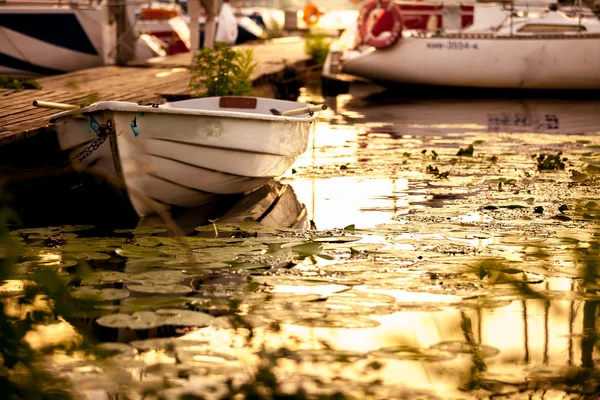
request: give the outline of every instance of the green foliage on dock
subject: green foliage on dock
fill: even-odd
[[[251,75],[258,63],[253,60],[253,49],[238,50],[233,49],[223,42],[216,42],[212,48],[204,48],[199,51],[196,57],[191,76],[189,87],[193,97],[204,97],[234,95],[241,96],[248,95],[252,95],[252,84]]]
[[[21,78],[16,78],[4,75],[0,75],[0,88],[19,90],[30,89],[34,89],[38,90],[41,89],[41,85],[33,79]]]
[[[304,34],[305,42],[305,50],[308,55],[312,58],[315,64],[319,65],[323,65],[327,56],[331,42],[331,40],[326,34],[321,32],[316,32],[308,31]]]

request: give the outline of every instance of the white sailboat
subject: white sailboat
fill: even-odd
[[[323,69],[325,79],[347,79],[352,76],[386,84],[390,83],[485,88],[524,89],[600,89],[600,24],[597,18],[574,16],[552,8],[522,10],[497,4],[477,4],[474,9],[474,24],[467,29],[426,31],[402,30],[402,13],[395,4],[386,0],[373,0],[366,5],[356,23],[344,33],[340,39],[332,45]],[[374,5],[381,4],[383,9]]]

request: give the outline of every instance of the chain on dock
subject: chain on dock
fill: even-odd
[[[81,151],[74,157],[79,164],[88,157],[104,143],[109,135],[110,134],[114,133],[113,125],[111,120],[109,119],[106,124],[99,127],[99,131],[98,138],[92,142],[89,146],[86,147]]]

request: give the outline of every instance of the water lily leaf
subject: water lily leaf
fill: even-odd
[[[181,285],[177,284],[171,284],[151,283],[149,282],[142,285],[132,285],[126,286],[130,291],[143,293],[170,294],[185,294],[190,293],[194,291],[190,286]]]
[[[283,285],[277,284],[274,288],[270,293],[286,293],[303,294],[301,295],[310,294],[316,294],[322,296],[328,296],[332,294],[350,289],[350,286],[334,284],[314,285]]]
[[[135,349],[131,346],[127,344],[123,343],[109,342],[98,343],[97,348],[103,351],[104,355],[109,357],[130,359],[135,356]]]
[[[85,299],[103,301],[108,301],[121,300],[125,298],[129,297],[129,291],[125,289],[107,288],[99,289],[89,286],[82,286],[77,288],[71,293],[72,297],[80,299]]]
[[[214,318],[214,317],[201,312],[195,311],[176,309],[161,309],[156,311],[157,315],[165,319],[165,325],[182,326],[192,326],[201,327],[208,326]]]
[[[144,247],[133,245],[125,245],[119,249],[115,249],[115,253],[122,257],[141,258],[159,257],[166,255],[160,251],[164,249],[157,247]]]
[[[508,268],[500,270],[502,273],[509,274],[518,274],[523,273],[523,271],[519,269],[515,268]]]
[[[123,282],[128,279],[129,275],[125,273],[116,271],[98,271],[86,275],[82,278],[81,285],[97,285],[105,283]]]
[[[92,225],[64,225],[60,227],[60,228],[62,232],[74,232],[92,229],[96,226]]]
[[[242,302],[249,305],[254,306],[268,303],[273,304],[285,304],[289,303],[296,304],[306,303],[318,301],[323,301],[327,299],[327,297],[315,293],[311,294],[276,293],[271,293],[259,292],[257,293],[249,293],[243,296]]]
[[[120,312],[127,313],[145,310],[152,310],[161,308],[185,306],[194,300],[187,297],[161,296],[148,296],[146,297],[130,297],[121,301],[120,306]]]
[[[272,265],[265,263],[243,262],[227,262],[229,263],[224,263],[224,264],[229,266],[232,270],[252,270],[269,269]]]
[[[130,342],[131,346],[141,351],[145,351],[163,349],[170,347],[176,348],[179,347],[187,347],[203,345],[209,345],[208,341],[193,340],[189,340],[176,338],[152,338],[148,339],[142,340],[137,340]]]
[[[352,236],[319,236],[312,239],[315,242],[337,243],[341,243],[352,242],[358,241],[362,239],[362,237]]]
[[[143,236],[135,239],[135,244],[139,246],[146,247],[155,247],[163,244],[164,240],[160,237],[148,236]]]
[[[378,327],[381,323],[377,321],[364,316],[350,315],[343,315],[328,314],[315,318],[294,319],[292,315],[291,321],[287,322],[295,325],[316,327],[350,329],[371,328]]]
[[[378,359],[383,358],[390,358],[398,360],[416,360],[430,362],[446,361],[455,358],[457,354],[437,349],[422,349],[410,346],[390,346],[388,347],[383,347],[368,354]]]
[[[315,242],[308,242],[300,245],[296,245],[290,248],[293,251],[297,253],[301,256],[312,256],[320,253],[323,248],[322,244]]]
[[[114,233],[130,233],[134,235],[150,235],[154,234],[167,232],[167,228],[163,226],[149,226],[147,227],[140,227],[133,229],[118,229],[114,230]]]
[[[179,283],[191,276],[177,270],[156,270],[154,271],[150,271],[134,274],[129,274],[127,280],[129,282],[139,283],[145,285],[150,284],[172,284]]]
[[[497,355],[499,352],[499,350],[493,347],[485,345],[475,344],[471,344],[466,342],[458,341],[443,341],[430,346],[430,349],[435,349],[458,354],[476,354],[483,358],[491,357]]]
[[[96,322],[100,325],[105,327],[118,329],[121,328],[125,328],[133,330],[142,330],[155,328],[164,325],[164,319],[150,311],[141,311],[130,314],[125,314],[121,313],[104,316],[97,319]]]
[[[72,267],[78,264],[78,260],[62,259],[57,260],[51,260],[45,261],[39,260],[23,262],[28,264],[33,267],[44,268],[67,268]]]
[[[11,231],[11,235],[17,235],[15,236],[24,235],[36,235],[41,238],[46,238],[55,235],[60,234],[61,230],[60,227],[46,227],[44,228],[27,228],[15,230]]]
[[[214,317],[200,312],[186,310],[172,309],[163,309],[155,312],[149,311],[141,311],[130,314],[126,314],[122,313],[109,315],[98,318],[96,321],[99,325],[111,328],[126,328],[134,330],[142,330],[156,328],[156,327],[169,325],[174,326],[197,326],[199,327],[208,326]]]
[[[512,204],[514,205],[509,205],[503,206],[503,208],[512,209],[520,209],[527,208],[527,206],[525,206],[517,204]]]
[[[258,315],[247,315],[243,316],[233,315],[226,315],[215,318],[211,323],[211,327],[221,329],[231,329],[240,328],[255,329],[267,325],[268,323],[264,318]]]
[[[111,256],[109,254],[96,252],[72,252],[67,255],[69,258],[73,258],[77,260],[81,259],[86,260],[105,260],[110,259]]]

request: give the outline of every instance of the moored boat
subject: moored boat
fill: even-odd
[[[114,101],[99,102],[83,108],[76,108],[53,115],[50,120],[55,125],[61,150],[71,151],[75,165],[80,169],[98,173],[108,177],[129,201],[139,217],[156,213],[158,208],[188,208],[212,201],[218,196],[246,193],[259,187],[285,172],[306,149],[311,128],[318,115],[316,111],[324,107],[290,101],[262,98],[233,96],[192,99],[157,105],[142,106],[135,103]]]
[[[392,2],[372,0],[365,5],[356,23],[346,31],[338,41],[333,44],[323,69],[324,78],[346,80],[350,77],[357,77],[385,84],[394,83],[441,86],[517,89],[600,89],[600,29],[598,18],[572,17],[557,9],[548,8],[538,11],[520,12],[514,8],[496,4],[479,4],[474,9],[474,24],[466,29],[425,31],[403,29],[402,10]]]
[[[111,65],[117,63],[117,24],[111,16],[111,12],[106,0],[102,0],[96,4],[71,2],[63,5],[57,5],[50,3],[15,3],[0,4],[0,74],[20,76],[51,75],[104,65]],[[128,57],[132,60],[141,60],[165,54],[157,41],[149,35],[128,36]]]

